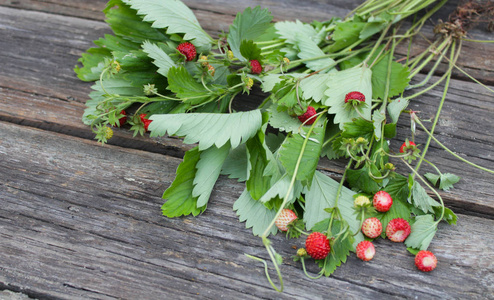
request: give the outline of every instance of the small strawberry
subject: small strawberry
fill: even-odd
[[[370,206],[370,201],[368,197],[362,195],[355,198],[354,202],[354,206],[355,208],[362,207],[366,207]]]
[[[259,74],[261,73],[263,69],[259,61],[257,60],[250,60],[251,72],[253,74]]]
[[[369,241],[362,241],[357,245],[356,250],[357,257],[364,261],[369,261],[374,257],[375,253],[375,248],[373,244]]]
[[[379,191],[374,195],[373,200],[373,205],[376,210],[380,212],[388,212],[391,207],[393,203],[392,197],[387,192],[383,191]]]
[[[420,271],[427,272],[431,271],[435,269],[437,265],[437,259],[433,253],[429,251],[423,250],[421,250],[416,254],[415,259],[415,264]]]
[[[126,123],[127,119],[125,110],[123,110],[119,113],[124,116],[120,118],[119,121],[119,126],[121,127]]]
[[[152,121],[153,120],[146,119],[147,114],[141,114],[139,115],[140,119],[144,125],[144,128],[147,132],[148,130],[149,125]]]
[[[184,43],[179,44],[176,49],[182,54],[186,57],[186,61],[192,61],[196,56],[196,49],[194,45],[192,43],[188,42],[184,42]]]
[[[215,68],[211,65],[209,64],[207,65],[208,73],[209,75],[213,77],[214,77],[215,72]]]
[[[402,145],[400,148],[400,153],[405,153],[414,148],[416,145],[413,141],[410,141],[406,140]]]
[[[370,238],[375,238],[381,235],[382,231],[382,224],[379,219],[378,219],[374,217],[370,218],[367,218],[362,224],[362,225],[361,229],[364,235]]]
[[[113,131],[110,127],[106,127],[105,133],[105,137],[108,141],[113,135]]]
[[[411,231],[411,227],[407,221],[401,218],[396,218],[391,220],[388,224],[386,228],[386,235],[391,241],[396,242],[403,242],[407,238]]]
[[[304,114],[298,116],[299,121],[303,123],[305,122],[306,125],[310,125],[313,124],[316,119],[317,118],[312,116],[316,115],[316,111],[314,107],[310,106],[309,106]]]
[[[307,252],[312,258],[317,259],[324,259],[329,253],[331,248],[330,246],[329,239],[323,234],[319,232],[312,232],[307,238],[305,243],[305,247]]]
[[[276,218],[275,224],[278,228],[280,230],[285,232],[288,231],[288,225],[298,218],[297,217],[296,215],[292,210],[288,209],[283,209],[281,213],[277,219]]]
[[[349,103],[348,102],[353,100],[353,101],[357,100],[355,101],[365,102],[365,95],[360,92],[356,91],[354,91],[347,93],[345,96],[345,103]]]

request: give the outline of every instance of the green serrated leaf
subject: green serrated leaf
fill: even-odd
[[[143,50],[148,54],[150,58],[154,59],[153,63],[158,67],[158,73],[159,73],[167,78],[169,70],[173,67],[177,67],[175,63],[166,52],[157,45],[147,41],[145,41],[142,45]]]
[[[298,50],[298,54],[297,54],[299,58],[305,60],[306,67],[314,71],[318,71],[321,73],[326,73],[332,70],[336,66],[336,62],[331,58],[326,56],[324,52],[319,47],[316,42],[315,42],[309,37],[300,33],[296,33],[294,34],[296,41],[296,46]]]
[[[245,144],[242,144],[235,148],[236,149],[231,149],[229,154],[226,159],[223,165],[221,173],[223,175],[228,175],[229,178],[234,178],[239,181],[243,181],[247,180],[248,169],[247,156],[247,152]]]
[[[345,106],[344,100],[347,93],[354,91],[358,91],[364,94],[367,105],[363,107],[361,113],[367,120],[371,120],[372,94],[372,85],[371,81],[372,73],[370,69],[366,68],[354,68],[332,73],[330,79],[327,84],[328,88],[324,94],[328,97],[324,100],[323,104],[330,107],[328,113],[335,115],[334,120],[334,124],[339,124],[342,130],[345,122],[351,122],[355,119],[360,118],[359,114],[351,107]]]
[[[272,127],[284,132],[290,133],[291,132],[298,132],[301,124],[297,117],[293,117],[289,115],[286,111],[282,111],[278,110],[278,106],[275,102],[266,110],[270,113],[269,123]]]
[[[213,146],[201,152],[199,160],[196,165],[196,175],[193,182],[194,186],[192,192],[192,196],[197,198],[197,206],[198,208],[206,206],[214,186],[220,174],[221,169],[230,149],[229,143],[227,143],[220,148]]]
[[[300,81],[300,87],[306,99],[312,99],[316,102],[323,102],[325,98],[325,93],[328,88],[327,82],[330,80],[332,75],[328,74],[315,74]]]
[[[325,126],[323,127],[314,127],[312,132],[307,141],[305,148],[304,147],[304,142],[306,139],[299,134],[294,134],[286,139],[284,143],[281,146],[279,153],[279,159],[289,175],[293,175],[297,166],[297,162],[301,152],[303,149],[303,152],[300,163],[297,170],[296,179],[302,181],[307,181],[311,182],[319,160],[325,133]]]
[[[372,116],[373,125],[374,129],[374,134],[376,138],[376,141],[379,141],[381,139],[382,135],[382,124],[385,120],[386,119],[385,114],[381,113],[379,110],[375,110]]]
[[[182,164],[181,162],[177,169],[177,175],[170,187],[165,190],[163,197],[166,201],[162,207],[162,214],[171,218],[191,214],[195,216],[203,212],[206,208],[206,206],[201,207],[197,207],[197,197],[192,196],[192,192],[194,185],[194,180],[196,173],[196,165],[200,158],[200,150],[196,147],[186,152]]]
[[[168,82],[169,84],[168,89],[177,95],[183,101],[193,105],[204,103],[209,101],[215,96],[205,87],[201,84],[197,82],[183,66],[177,67],[172,67],[168,69]]]
[[[429,196],[425,190],[417,181],[413,181],[410,191],[411,192],[408,201],[410,203],[421,210],[426,213],[434,213],[434,207],[441,207],[441,204]]]
[[[270,23],[272,19],[271,13],[266,9],[261,9],[259,5],[254,8],[247,7],[242,13],[238,13],[230,28],[227,40],[231,50],[235,56],[242,61],[247,61],[246,57],[243,57],[240,51],[241,44],[243,40],[254,40],[261,35],[272,26]]]
[[[437,186],[437,185],[439,181],[439,188],[446,191],[454,187],[452,186],[457,183],[460,179],[460,177],[450,173],[445,173],[438,175],[430,173],[423,174],[433,185]]]
[[[369,172],[371,172],[375,177],[379,177],[383,175],[379,171],[375,165],[366,165],[360,169],[352,170],[354,169],[347,169],[347,180],[351,187],[364,191],[364,192],[373,194],[379,191],[381,187],[381,184],[375,180],[371,176],[370,178]]]
[[[268,154],[271,153],[265,144],[264,139],[264,132],[262,129],[257,135],[246,142],[248,158],[248,170],[249,168],[248,178],[246,184],[247,189],[254,200],[258,200],[270,189],[272,177],[270,174],[264,174],[270,162]]]
[[[153,28],[167,28],[167,34],[170,35],[176,33],[184,34],[183,39],[186,40],[192,40],[192,43],[198,48],[198,52],[205,52],[209,50],[213,41],[213,39],[203,30],[194,14],[183,2],[176,0],[163,0],[159,1],[151,0],[123,0],[126,4],[130,5],[133,9],[137,10],[138,14],[144,16],[143,21],[151,22]]]
[[[355,240],[352,233],[349,229],[345,230],[343,229],[348,228],[346,222],[334,219],[331,229],[331,235],[334,236],[340,234],[336,242],[331,244],[331,250],[329,254],[325,259],[316,261],[321,269],[321,270],[325,276],[330,276],[341,264],[346,262],[347,258],[352,250],[353,252],[355,248],[354,246]],[[313,226],[317,229],[322,229],[327,230],[329,225],[329,220],[326,219],[315,226]]]
[[[408,107],[409,101],[408,99],[404,98],[397,98],[390,102],[387,107],[387,110],[390,116],[393,123],[397,123],[400,115],[402,111]]]
[[[248,60],[261,60],[261,49],[251,40],[243,40],[241,43],[240,48],[240,52],[242,56]]]
[[[259,200],[260,202],[265,203],[277,197],[281,199],[284,199],[290,185],[291,181],[291,177],[285,173],[280,179],[273,184],[269,189]],[[288,198],[288,203],[293,203],[296,198],[300,197],[301,193],[303,189],[303,186],[300,181],[296,181],[292,189]]]
[[[379,62],[372,67],[372,97],[375,99],[379,98],[383,100],[386,86],[386,80],[388,72],[388,62],[390,53],[381,58]],[[408,68],[401,64],[394,61],[391,64],[391,73],[389,86],[388,97],[392,97],[402,94],[406,87],[407,87],[410,80],[408,77],[409,76],[409,72]]]
[[[338,51],[349,46],[358,41],[360,33],[367,23],[363,22],[360,22],[353,20],[351,21],[338,23],[336,27],[332,36],[332,39],[335,43],[331,46],[329,52],[333,53]]]
[[[415,222],[411,226],[411,233],[405,241],[405,245],[416,249],[425,250],[428,248],[434,236],[437,231],[437,224],[434,220],[433,215],[423,215],[415,217]]]
[[[288,43],[294,45],[298,43],[296,36],[305,36],[309,38],[315,42],[315,44],[319,44],[322,39],[314,27],[309,24],[304,23],[298,20],[294,21],[295,22],[290,21],[286,21],[276,22],[274,26],[278,35]]]
[[[246,222],[246,228],[252,228],[253,234],[257,236],[261,236],[267,228],[272,221],[276,215],[276,210],[270,210],[260,202],[255,200],[251,197],[249,192],[245,189],[239,198],[234,202],[233,208],[236,212],[239,217],[239,222]],[[274,225],[268,233],[273,235],[277,233],[277,229]]]
[[[241,112],[229,114],[205,113],[172,114],[160,115],[153,115],[150,119],[154,121],[148,126],[152,136],[162,136],[166,134],[170,135],[185,136],[184,143],[189,144],[199,143],[199,149],[204,150],[214,145],[219,148],[229,141],[233,149],[241,143],[245,142],[256,134],[262,124],[262,116],[260,110],[252,110],[254,111]]]

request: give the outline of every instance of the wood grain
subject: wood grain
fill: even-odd
[[[103,146],[91,141],[8,123],[0,122],[0,152],[4,158],[0,163],[0,173],[2,208],[0,212],[0,254],[1,268],[0,281],[3,285],[33,296],[53,297],[151,299],[170,293],[181,299],[192,297],[215,299],[221,297],[251,299],[316,299],[332,293],[351,298],[397,297],[444,298],[482,298],[492,293],[493,251],[493,220],[462,215],[457,226],[442,226],[430,249],[438,254],[439,266],[432,274],[416,272],[412,257],[401,244],[381,240],[376,243],[378,253],[372,263],[363,263],[353,255],[333,276],[315,281],[304,278],[298,263],[290,262],[289,257],[295,253],[291,246],[303,246],[303,239],[286,242],[280,234],[272,239],[275,247],[286,260],[282,270],[285,275],[286,292],[282,294],[274,292],[263,277],[262,267],[248,259],[243,253],[267,258],[260,240],[240,223],[232,210],[233,201],[241,194],[242,184],[223,178],[217,183],[207,211],[199,217],[170,219],[160,216],[161,192],[173,179],[175,167],[181,160],[162,155],[108,145]],[[463,251],[458,253],[457,241],[468,240],[462,244]],[[309,270],[315,272],[317,268],[309,263]]]

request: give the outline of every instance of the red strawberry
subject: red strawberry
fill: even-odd
[[[288,225],[298,218],[297,217],[296,215],[292,210],[288,209],[283,209],[281,213],[277,219],[276,218],[275,225],[277,226],[279,230],[284,231],[288,231]]]
[[[375,253],[375,248],[373,244],[369,241],[362,241],[357,245],[356,250],[357,257],[364,261],[369,261],[374,257]]]
[[[123,110],[119,113],[122,115],[125,115],[119,119],[119,123],[120,127],[124,125],[125,124],[127,119],[125,110]]]
[[[147,114],[140,114],[139,116],[141,120],[144,125],[144,128],[147,132],[148,130],[149,125],[152,121],[153,120],[146,119]]]
[[[304,124],[309,125],[313,124],[316,119],[316,117],[312,117],[316,114],[316,110],[311,106],[309,106],[304,114],[303,114],[297,117],[303,124],[307,119],[308,121]]]
[[[261,73],[263,69],[259,61],[257,60],[250,60],[251,72],[253,74],[259,74]]]
[[[382,212],[388,212],[391,207],[393,203],[392,197],[387,192],[383,191],[379,191],[374,195],[373,200],[373,205],[377,211]]]
[[[194,45],[192,43],[188,42],[183,42],[185,43],[182,43],[177,46],[177,50],[186,57],[186,61],[192,61],[196,56],[196,49]]]
[[[378,219],[374,217],[372,218],[368,218],[363,222],[362,227],[361,229],[364,235],[370,238],[375,238],[381,235],[382,231],[382,224],[379,219]]]
[[[416,146],[416,145],[413,141],[407,141],[405,142],[404,142],[400,148],[400,153],[403,153],[407,152],[408,149],[412,146]],[[408,142],[408,146],[407,143]]]
[[[416,254],[415,259],[415,264],[420,271],[427,272],[431,271],[435,269],[437,265],[437,259],[433,253],[429,251],[423,250],[421,250]]]
[[[357,100],[361,102],[365,102],[365,95],[360,92],[356,91],[352,91],[352,92],[346,94],[345,99],[345,103],[346,103],[351,100]]]
[[[323,234],[319,232],[312,232],[307,238],[305,243],[305,247],[307,252],[312,258],[317,259],[324,259],[329,253],[331,248],[330,247],[329,239]]]
[[[403,242],[407,238],[411,231],[411,227],[407,221],[401,218],[396,218],[391,220],[388,224],[386,228],[386,235],[391,241],[396,242]]]

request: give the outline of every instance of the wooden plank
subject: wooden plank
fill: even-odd
[[[325,298],[331,294],[352,298],[458,298],[481,299],[493,295],[494,248],[492,228],[494,220],[460,214],[458,226],[442,226],[431,246],[439,260],[439,267],[432,273],[419,273],[413,264],[413,256],[406,251],[404,245],[381,240],[376,243],[377,253],[372,263],[364,263],[351,254],[346,264],[337,270],[333,276],[313,281],[304,277],[299,264],[290,261],[294,246],[303,246],[303,239],[286,241],[281,234],[272,238],[273,245],[285,259],[283,268],[286,290],[282,295],[273,291],[263,276],[263,267],[242,255],[246,253],[267,258],[262,242],[240,223],[232,210],[232,204],[241,193],[242,185],[222,177],[215,188],[207,212],[195,218],[166,219],[159,214],[162,189],[169,185],[180,160],[162,155],[108,145],[103,146],[91,141],[32,128],[0,122],[0,200],[0,282],[2,287],[23,292],[31,297],[46,298],[151,299],[175,294],[178,299],[187,298],[216,299],[220,297],[250,299],[306,299]],[[309,270],[315,272],[317,268],[309,263]]]
[[[324,21],[333,17],[343,17],[362,2],[355,0],[347,1],[313,2],[309,3],[292,0],[288,1],[278,0],[267,3],[262,1],[234,1],[218,0],[205,2],[200,0],[185,0],[184,2],[193,10],[201,24],[207,31],[216,36],[220,32],[227,32],[230,25],[237,13],[248,7],[259,5],[270,10],[274,17],[274,21],[293,20],[297,19],[307,22],[314,20]],[[101,11],[105,6],[107,1],[99,0],[92,0],[83,2],[71,0],[67,1],[55,0],[44,1],[34,0],[21,1],[5,0],[0,0],[0,6],[26,9],[95,20],[104,20],[104,15]],[[494,47],[485,43],[464,42],[463,52],[471,55],[460,57],[458,64],[471,75],[487,84],[494,84],[494,64],[491,63],[494,56]],[[449,1],[442,9],[431,18],[435,24],[440,20],[447,20],[448,15],[455,9],[459,1]],[[492,40],[492,35],[481,27],[469,31],[469,38],[481,40]],[[412,53],[417,53],[428,47],[428,42],[422,38],[417,38],[412,45]],[[434,39],[433,26],[426,24],[422,32],[429,41]],[[469,80],[462,72],[454,71],[455,78]],[[397,50],[398,54],[402,55],[406,53],[407,45],[401,45]],[[438,74],[443,73],[446,67],[444,65],[438,69]],[[423,70],[428,71],[429,67]]]
[[[90,46],[91,41],[107,31],[106,25],[98,22],[36,12],[0,8],[0,24],[6,27],[17,28],[0,40],[0,47],[7,50],[0,54],[1,64],[6,67],[0,69],[0,119],[90,139],[94,138],[90,128],[80,122],[90,84],[79,81],[71,70],[80,53]],[[494,150],[494,141],[491,118],[494,111],[494,103],[490,93],[478,85],[457,80],[453,80],[450,93],[437,132],[440,139],[454,151],[480,165],[493,169],[494,165],[491,154]],[[487,215],[494,215],[494,202],[491,189],[494,176],[465,165],[433,145],[429,157],[443,171],[462,175],[462,180],[451,193],[443,193],[448,205],[459,211]],[[110,140],[111,144],[181,157],[191,145],[183,145],[180,140],[172,138],[154,139],[143,137],[132,138],[132,134],[125,129],[115,129],[115,137]],[[426,94],[413,102],[411,107],[422,112],[420,115],[425,119],[432,118],[442,92],[438,89]],[[397,139],[393,141],[393,148],[398,150],[400,142],[411,135],[405,130],[410,123],[404,115],[401,120]],[[266,97],[258,90],[249,96],[239,97],[235,103],[249,103],[252,108]],[[323,160],[320,165],[321,169],[341,174],[344,162],[329,162]],[[426,137],[419,130],[418,142],[425,143]],[[27,39],[31,47],[21,47]],[[402,166],[401,172],[407,173],[406,167]],[[36,26],[38,20],[42,21],[42,25]],[[53,51],[58,55],[50,55]],[[431,170],[425,166],[423,170]]]

